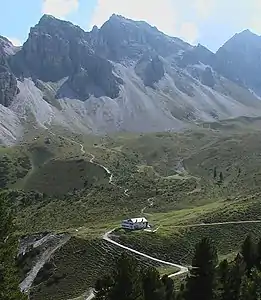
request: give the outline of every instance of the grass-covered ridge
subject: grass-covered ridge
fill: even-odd
[[[259,120],[252,121],[243,119],[223,122],[213,128],[208,124],[179,133],[123,134],[99,137],[63,134],[51,135],[46,132],[32,138],[22,145],[11,148],[1,148],[1,157],[8,156],[9,160],[5,163],[9,171],[3,173],[6,179],[6,187],[12,188],[4,192],[17,209],[16,222],[19,234],[31,234],[37,232],[68,232],[79,242],[77,251],[84,253],[86,247],[92,247],[105,232],[119,226],[123,218],[145,215],[154,226],[159,228],[155,234],[142,232],[120,235],[119,239],[125,244],[156,257],[168,259],[174,262],[188,263],[192,246],[203,236],[213,237],[221,256],[226,256],[237,251],[247,233],[251,232],[257,237],[261,231],[261,224],[234,224],[194,227],[176,227],[181,225],[244,220],[261,220],[260,193],[260,184],[261,180],[259,168],[261,137],[259,129]],[[94,264],[96,257],[91,249],[88,258],[90,264],[86,264],[86,273],[82,274],[80,260],[74,262],[81,275],[75,279],[80,284],[73,282],[68,266],[68,276],[62,278],[61,273],[73,252],[64,247],[60,251],[67,249],[69,254],[64,255],[64,260],[58,260],[59,266],[56,270],[60,287],[66,286],[67,294],[71,298],[78,296],[91,285],[100,267]],[[37,299],[43,295],[49,298],[55,286],[46,282],[34,288],[34,294]],[[101,261],[109,259],[107,253],[102,246],[98,251]],[[113,184],[109,184],[109,176],[101,165],[109,169],[113,175]],[[21,179],[15,176],[17,169],[21,169]],[[85,154],[81,149],[80,143],[84,146]],[[19,161],[28,163],[21,166]],[[89,160],[94,156],[93,164]]]
[[[73,237],[67,244],[56,253],[50,263],[39,275],[32,290],[30,298],[34,300],[43,299],[55,299],[59,300],[68,299],[78,296],[89,290],[91,286],[94,286],[96,280],[102,275],[113,269],[115,263],[115,259],[122,253],[121,249],[107,243],[98,239],[95,239],[90,241]],[[161,267],[159,263],[152,262],[139,256],[135,256],[142,266],[148,266]]]
[[[45,193],[49,195],[63,195],[73,191],[78,190],[89,187],[93,184],[100,181],[108,181],[108,176],[105,170],[98,166],[90,163],[83,159],[70,160],[51,160],[33,172],[32,176],[28,179],[24,188],[26,191],[35,190],[39,192]]]
[[[1,152],[7,152],[11,158],[7,164],[12,171],[14,163],[22,155],[28,163],[23,174],[24,178],[14,178],[10,175],[6,176],[8,182],[7,187],[16,188],[27,191],[34,191],[47,196],[42,197],[19,210],[18,222],[24,230],[33,232],[47,229],[62,230],[69,228],[84,226],[95,223],[117,222],[125,217],[139,215],[142,209],[148,205],[148,198],[152,199],[153,203],[148,210],[152,213],[175,211],[210,204],[227,203],[231,201],[237,202],[246,199],[241,215],[248,207],[247,202],[258,201],[259,195],[260,174],[258,162],[260,158],[259,151],[261,143],[260,132],[252,125],[259,120],[247,121],[251,126],[246,126],[245,121],[225,121],[223,127],[228,123],[236,124],[234,130],[216,130],[200,127],[179,133],[123,134],[104,137],[89,137],[77,135],[64,138],[63,134],[51,135],[47,133],[36,136],[23,145],[16,148],[3,148]],[[227,211],[218,209],[223,212],[217,218],[238,217],[232,212],[237,204],[228,207]],[[113,173],[113,186],[108,181],[108,174],[98,164],[106,166]],[[213,211],[205,218],[213,219],[218,212]],[[90,163],[91,155],[95,155],[94,164]],[[83,155],[79,142],[83,145],[85,152]],[[123,192],[128,189],[129,198]],[[15,170],[11,172],[5,174],[15,174]],[[28,214],[30,218],[28,223]]]

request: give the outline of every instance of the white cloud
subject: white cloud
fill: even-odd
[[[260,34],[261,34],[261,17],[260,19],[261,13],[261,1],[259,0],[252,0],[253,3],[252,4],[250,9],[249,14],[247,14],[248,17],[246,19],[247,27],[256,32]]]
[[[215,8],[216,2],[215,0],[196,0],[194,1],[194,5],[196,12],[196,13],[199,18],[204,18],[202,19],[208,18],[210,17]]]
[[[14,46],[21,46],[23,44],[22,41],[16,38],[11,38],[13,37],[7,39],[10,41],[11,41]]]
[[[169,34],[175,30],[175,13],[172,0],[162,0],[160,1],[156,0],[150,1],[152,0],[98,0],[98,2],[91,22],[91,26],[95,25],[100,26],[114,13],[119,14],[132,19],[137,20],[144,20],[151,24],[151,25],[156,26],[161,30]]]
[[[248,28],[253,31],[257,33],[261,34],[261,19],[257,17],[255,19],[255,17],[249,21],[249,23]]]
[[[215,40],[209,41],[210,39],[217,35],[219,42],[222,41],[222,36],[227,38],[235,33],[247,28],[252,30],[257,33],[261,34],[261,0],[239,0],[235,1],[219,0],[97,0],[97,4],[89,26],[94,25],[100,26],[114,13],[136,20],[143,20],[156,27],[167,34],[179,37],[193,44],[200,41],[201,43],[210,45],[215,44]],[[203,40],[207,37],[209,40]]]
[[[49,14],[59,18],[62,18],[66,16],[72,12],[77,11],[79,7],[79,0],[43,0],[42,11],[45,14]]]
[[[198,29],[196,25],[197,24],[195,24],[191,22],[185,22],[181,24],[179,32],[181,38],[182,38],[192,44],[194,44],[197,39],[198,39],[199,33]]]
[[[179,0],[109,0],[98,0],[90,25],[91,28],[94,25],[100,26],[114,13],[136,20],[143,20],[156,27],[160,30],[169,35],[183,37],[186,41],[194,42],[197,37],[198,31],[196,23],[189,20],[182,21],[183,10],[187,5],[182,6]]]

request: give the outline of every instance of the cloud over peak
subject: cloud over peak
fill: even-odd
[[[72,12],[77,11],[79,7],[79,0],[43,0],[42,9],[42,13],[47,14],[49,14],[59,18],[63,18],[65,17]]]
[[[8,36],[8,40],[15,46],[21,46],[23,44],[22,41],[21,41],[18,39],[13,37],[9,38]]]
[[[193,44],[211,37],[218,35],[220,40],[219,44],[222,40],[222,35],[224,41],[234,32],[249,28],[261,34],[261,23],[260,19],[261,9],[261,0],[240,0],[236,1],[216,0],[123,0],[98,0],[89,26],[96,25],[100,26],[114,13],[136,20],[143,20],[149,23],[165,33],[172,36],[177,36]],[[224,32],[216,32],[219,28],[222,30],[227,29],[228,35]],[[209,43],[216,44],[210,41]]]
[[[182,0],[184,1],[176,0],[129,0],[98,0],[97,3],[90,26],[96,25],[100,26],[114,13],[136,20],[142,20],[146,21],[160,30],[169,35],[178,36],[191,43],[195,43],[199,36],[199,31],[197,22],[199,18],[206,18],[210,15],[214,8],[215,0]]]

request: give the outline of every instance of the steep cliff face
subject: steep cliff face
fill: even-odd
[[[158,82],[161,78],[162,79],[165,73],[163,62],[161,60],[158,55],[154,56],[149,56],[145,55],[138,61],[135,67],[135,71],[138,76],[143,80],[144,85],[152,88],[156,87],[153,85]]]
[[[8,39],[0,35],[0,51],[1,55],[7,56],[6,57],[10,55],[14,55],[19,49],[19,47],[15,47]]]
[[[15,52],[15,48],[10,41],[7,40],[7,39],[0,36],[0,102],[3,106],[8,107],[12,102],[14,98],[18,92],[17,82],[16,78],[10,69],[7,60],[9,55],[13,55]]]
[[[87,34],[80,28],[68,22],[56,19],[51,16],[45,15],[35,27],[31,29],[29,36],[21,51],[12,58],[11,64],[17,75],[36,78],[46,82],[56,82],[66,77],[69,78],[65,85],[68,88],[63,88],[58,95],[71,97],[72,96],[84,100],[88,99],[91,94],[97,96],[107,96],[113,98],[117,97],[119,93],[119,86],[122,82],[113,73],[113,69],[111,63],[105,59],[96,55],[89,43]],[[69,87],[73,93],[68,92]]]
[[[216,66],[217,71],[234,82],[244,87],[252,90],[256,93],[261,96],[261,37],[255,34],[248,30],[247,30],[235,35],[229,40],[217,51],[216,58]]]
[[[261,116],[261,83],[260,79],[261,61],[261,46],[260,37],[248,31],[236,35],[230,40],[215,54],[200,44],[194,47],[177,38],[168,36],[146,23],[134,21],[114,14],[100,29],[96,25],[89,33],[69,22],[60,20],[45,14],[36,26],[31,28],[29,36],[22,48],[16,48],[6,39],[0,36],[0,111],[2,118],[0,125],[0,140],[13,141],[22,132],[19,128],[30,119],[34,128],[41,127],[48,128],[54,125],[82,133],[108,133],[118,131],[154,131],[177,130],[202,121],[213,121],[245,115],[250,116]]]
[[[195,47],[193,47],[184,52],[184,53],[177,58],[178,65],[183,68],[188,67],[186,66],[202,63],[206,65],[209,65],[213,66],[215,62],[215,54],[203,46],[199,44]]]
[[[8,63],[8,56],[13,55],[16,50],[12,43],[6,39],[0,36],[0,144],[10,145],[17,142],[19,136],[21,136],[23,130],[18,116],[10,108],[12,103],[19,92],[17,80],[15,76],[10,69]]]
[[[110,17],[110,19],[98,30],[96,26],[90,33],[89,37],[95,48],[95,50],[98,54],[111,60],[119,62],[126,61],[130,63],[139,59],[146,53],[151,53],[158,54],[161,56],[173,55],[181,50],[187,49],[191,47],[190,45],[177,38],[167,36],[161,32],[155,27],[151,26],[145,22],[141,21],[134,21],[115,14]]]
[[[12,64],[13,68],[16,69],[17,73],[23,73],[24,76],[34,76],[45,81],[58,81],[74,71],[74,60],[79,59],[79,54],[91,51],[88,46],[84,41],[84,31],[68,22],[58,20],[50,16],[44,15],[35,27],[31,28],[29,36],[22,49],[19,53],[13,57]]]
[[[4,105],[6,107],[10,106],[14,98],[17,94],[19,91],[18,87],[17,86],[17,81],[15,76],[6,68],[2,66],[0,66],[0,104]]]

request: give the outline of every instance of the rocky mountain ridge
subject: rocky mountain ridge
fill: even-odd
[[[247,31],[235,35],[214,54],[202,45],[192,46],[178,38],[170,37],[144,22],[133,21],[114,14],[100,29],[95,26],[89,33],[69,22],[60,20],[45,14],[36,26],[31,29],[28,39],[21,48],[14,47],[7,39],[0,37],[0,113],[3,117],[0,122],[0,141],[9,145],[22,139],[24,125],[30,123],[35,127],[49,128],[57,125],[76,132],[96,134],[119,131],[138,131],[142,132],[153,131],[177,130],[202,121],[214,121],[243,115],[252,116],[261,116],[261,86],[260,82],[261,62],[261,37]]]

